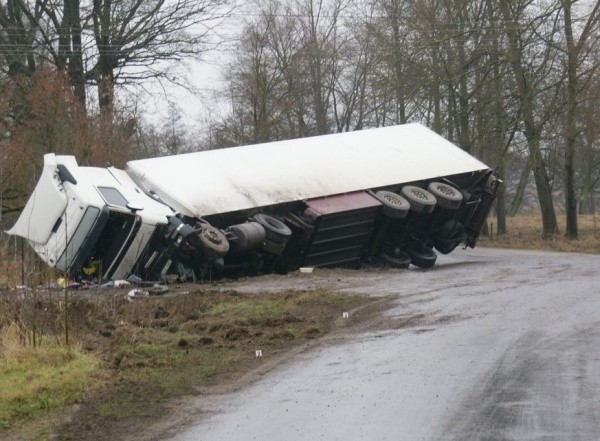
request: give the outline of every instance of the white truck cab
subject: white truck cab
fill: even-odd
[[[129,273],[138,256],[140,250],[144,248],[158,224],[166,224],[173,211],[168,207],[143,193],[133,181],[128,174],[115,168],[79,167],[74,157],[46,154],[41,176],[18,221],[7,233],[25,237],[41,258],[50,266],[64,272],[79,268],[92,261],[97,262],[104,278],[122,278]]]

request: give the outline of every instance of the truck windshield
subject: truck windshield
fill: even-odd
[[[108,220],[97,240],[84,266],[84,273],[86,273],[85,267],[90,268],[90,265],[97,267],[97,271],[88,271],[87,276],[100,276],[110,278],[119,264],[134,238],[141,224],[141,219],[137,216],[130,213],[125,213],[111,210]]]
[[[96,207],[88,207],[75,231],[71,237],[65,250],[59,259],[56,265],[56,268],[64,272],[71,267],[73,263],[78,257],[81,252],[82,246],[90,233],[100,214],[100,209]]]
[[[100,277],[110,278],[128,250],[141,224],[141,219],[134,214],[112,210],[105,208],[101,210],[95,207],[88,207],[79,224],[72,235],[67,247],[58,261],[56,267],[62,272],[70,271],[77,275],[80,271],[91,280]]]

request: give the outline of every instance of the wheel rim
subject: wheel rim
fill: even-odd
[[[456,193],[452,188],[446,186],[438,185],[435,187],[438,192],[449,197],[455,197]]]
[[[391,194],[387,193],[383,196],[385,200],[386,200],[392,204],[395,205],[399,205],[401,201],[400,200],[400,199]]]
[[[440,182],[433,182],[429,184],[428,189],[436,198],[440,207],[445,209],[454,210],[458,208],[461,204],[463,200],[463,196],[461,192],[453,187],[447,184]]]
[[[425,193],[421,190],[415,188],[410,190],[410,194],[416,198],[422,200],[422,201],[426,201],[429,199],[426,193]]]
[[[205,237],[212,243],[218,245],[222,243],[222,239],[214,230],[210,229],[211,230],[205,230]]]

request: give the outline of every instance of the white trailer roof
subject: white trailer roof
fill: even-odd
[[[487,169],[488,167],[459,148],[420,124],[409,124],[313,137],[164,157],[130,161],[127,165],[128,172],[149,190],[154,192],[173,208],[186,215],[199,217],[361,190],[381,187]]]

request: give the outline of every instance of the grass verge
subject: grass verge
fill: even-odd
[[[569,252],[600,253],[600,216],[592,215],[582,215],[578,216],[579,238],[574,240],[566,238],[564,234],[566,222],[564,214],[557,216],[559,227],[559,233],[550,239],[542,239],[541,215],[537,214],[521,215],[507,219],[507,235],[497,236],[495,218],[492,222],[493,235],[489,237],[481,236],[477,246],[522,249],[536,249]]]
[[[71,334],[78,339],[78,347],[67,349],[52,343],[61,339],[60,298],[38,294],[35,298],[37,315],[23,315],[20,327],[34,316],[43,346],[35,349],[24,347],[18,334],[23,330],[10,323],[5,324],[6,335],[12,335],[0,372],[0,438],[22,432],[30,421],[27,439],[43,439],[51,432],[55,439],[99,440],[120,439],[125,435],[144,430],[149,422],[164,417],[165,403],[172,398],[224,391],[224,385],[232,383],[296,345],[328,333],[341,313],[369,302],[368,298],[321,291],[245,294],[229,290],[195,290],[166,297],[143,297],[128,301],[124,293],[91,295],[84,293],[73,294],[70,312]],[[7,294],[0,304],[1,315],[10,318],[29,307]],[[61,409],[71,416],[53,428],[34,426],[52,409]],[[79,402],[75,413],[67,405]],[[261,359],[254,355],[259,348],[264,355]]]
[[[66,404],[81,400],[90,377],[99,367],[98,361],[93,355],[84,353],[76,347],[63,347],[50,343],[38,348],[22,345],[18,327],[14,325],[3,329],[0,335],[0,412],[0,429],[5,429],[29,419],[37,417],[53,409],[61,408]]]

